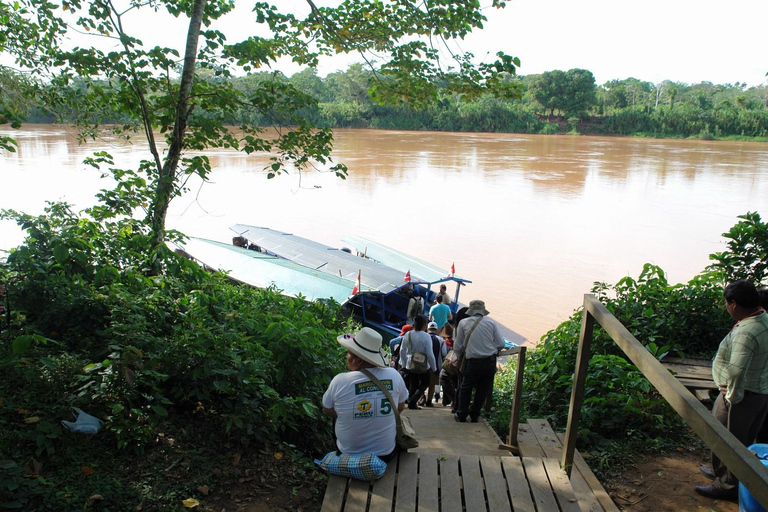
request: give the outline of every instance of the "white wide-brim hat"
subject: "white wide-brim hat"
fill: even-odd
[[[364,327],[355,334],[345,334],[337,337],[337,341],[350,352],[367,362],[379,367],[383,367],[387,366],[382,349],[382,338],[380,334],[371,328]]]

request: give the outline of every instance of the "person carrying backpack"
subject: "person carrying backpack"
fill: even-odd
[[[404,375],[409,391],[408,409],[421,409],[417,404],[430,384],[431,372],[439,371],[432,347],[432,339],[426,331],[428,321],[424,315],[417,315],[414,319],[413,329],[405,334],[400,345],[400,359],[401,371]]]
[[[404,335],[408,332],[412,330],[412,326],[407,324],[402,327],[399,336],[393,338],[390,342],[390,367],[392,367],[399,370],[401,367],[399,359],[401,343]]]
[[[432,348],[437,365],[437,371],[431,372],[430,382],[424,404],[427,407],[433,407],[433,398],[435,398],[436,389],[439,384],[439,377],[443,360],[448,351],[443,338],[437,334],[438,326],[436,322],[429,322],[427,329],[432,341]],[[439,401],[439,391],[436,396]]]

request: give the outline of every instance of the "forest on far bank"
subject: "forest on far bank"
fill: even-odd
[[[369,92],[380,76],[374,71],[360,64],[351,64],[348,69],[320,77],[314,68],[308,68],[289,77],[280,72],[259,72],[227,79],[235,89],[247,95],[259,90],[267,81],[314,99],[302,112],[308,120],[321,128],[359,128],[446,131],[503,132],[539,134],[577,133],[595,135],[643,136],[673,138],[768,140],[768,84],[748,88],[746,83],[714,84],[707,82],[688,84],[666,80],[658,83],[628,78],[597,85],[591,72],[583,69],[555,70],[536,75],[503,77],[524,91],[520,100],[497,98],[488,95],[471,102],[461,101],[456,95],[440,94],[437,102],[423,109],[410,108],[405,98],[403,105],[380,105],[373,100]],[[30,102],[23,106],[27,122],[67,122],[67,113],[52,113],[51,109]],[[281,120],[277,105],[274,111],[256,110],[241,112],[255,125],[270,125]],[[200,69],[197,77],[216,82],[223,80],[210,70]],[[72,121],[78,116],[71,113]]]

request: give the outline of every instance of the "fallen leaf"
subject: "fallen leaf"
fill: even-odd
[[[95,502],[99,501],[103,501],[104,499],[102,495],[101,495],[96,494],[89,497],[86,502],[86,507],[88,507],[92,506]]]
[[[183,500],[182,503],[186,508],[194,508],[200,505],[199,501],[193,498],[188,498],[190,499]]]
[[[209,488],[207,485],[203,485],[197,488],[197,489],[202,495],[207,496],[209,493]]]
[[[82,466],[81,469],[82,474],[85,476],[93,475],[94,474],[94,470],[90,467],[86,466]]]
[[[239,453],[235,453],[233,457],[233,459],[232,463],[234,466],[238,466],[240,462],[241,456],[241,454]]]
[[[283,453],[281,452],[277,452],[274,454],[274,458],[278,460],[281,460],[283,457]]]
[[[21,409],[21,408],[17,410],[18,415],[19,414],[29,414],[30,411],[25,409]]]
[[[28,477],[37,478],[42,468],[42,464],[32,457],[24,466],[25,471]]]
[[[32,417],[25,418],[24,422],[25,421],[28,424],[36,423],[40,421],[40,418],[36,416],[32,416]]]

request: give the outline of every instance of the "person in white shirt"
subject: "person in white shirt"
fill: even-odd
[[[417,315],[414,320],[413,329],[404,335],[400,348],[400,364],[406,378],[409,391],[408,409],[420,409],[417,403],[429,386],[431,372],[439,371],[433,351],[432,339],[426,331],[428,321],[424,315]],[[421,368],[425,371],[417,370],[417,366],[413,362],[413,355],[417,352],[426,356],[426,368]]]
[[[467,317],[460,321],[457,328],[453,349],[457,357],[466,356],[466,369],[461,379],[460,388],[458,392],[458,404],[453,418],[459,422],[465,422],[469,415],[471,422],[477,422],[483,405],[488,394],[492,390],[496,369],[496,360],[499,352],[505,347],[505,343],[496,324],[488,317],[489,313],[483,300],[474,300],[469,303],[469,308],[466,313]]]
[[[387,366],[382,348],[382,339],[380,334],[372,329],[365,327],[355,334],[344,334],[336,339],[347,351],[346,359],[349,372],[335,375],[322,399],[323,412],[333,418],[337,449],[340,453],[359,454],[374,454],[386,462],[392,459],[397,452],[396,443],[396,421],[392,405],[382,391],[360,369],[366,369],[373,375],[387,388],[400,411],[404,410],[408,395],[408,391],[402,376],[393,368]]]

